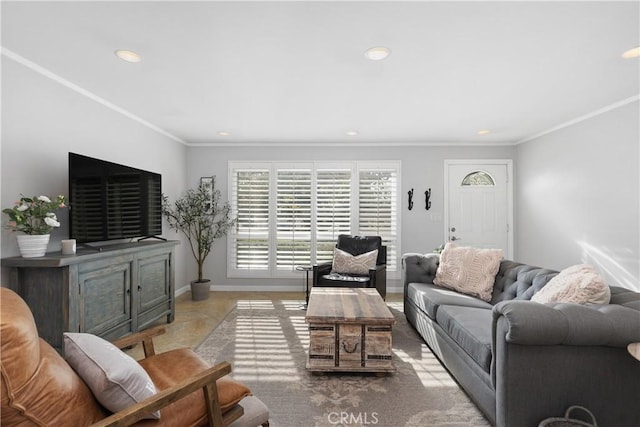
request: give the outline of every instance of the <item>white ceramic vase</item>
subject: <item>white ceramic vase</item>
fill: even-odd
[[[17,240],[18,246],[23,258],[41,257],[45,255],[48,245],[50,238],[50,234],[45,234],[43,235],[17,235]]]

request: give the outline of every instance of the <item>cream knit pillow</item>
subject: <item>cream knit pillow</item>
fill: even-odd
[[[610,289],[597,272],[593,266],[586,264],[581,264],[570,267],[563,270],[551,280],[531,298],[532,301],[543,303],[561,302],[566,303],[589,304],[608,304],[610,301]]]
[[[347,252],[337,248],[335,248],[332,268],[332,273],[368,275],[370,270],[375,268],[378,254],[378,249],[355,256]]]
[[[482,299],[487,302],[491,300],[495,277],[499,269],[500,263],[503,258],[503,251],[499,249],[480,249],[469,247],[458,247],[453,243],[447,243],[440,256],[440,260],[434,280],[434,284]]]

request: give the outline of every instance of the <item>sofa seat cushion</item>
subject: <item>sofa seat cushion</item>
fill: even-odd
[[[453,306],[460,306],[492,309],[492,305],[477,298],[431,284],[419,283],[410,283],[407,288],[407,298],[412,301],[415,305],[428,315],[429,318],[436,320],[438,307],[446,305]]]
[[[190,349],[180,348],[138,360],[140,364],[149,375],[159,391],[169,388],[210,367],[206,362]],[[203,425],[207,419],[203,390],[199,390],[186,397],[175,402],[162,409],[160,420],[143,420],[135,424],[135,426],[168,426],[183,427]],[[243,398],[251,394],[250,390],[242,384],[226,378],[222,378],[217,381],[219,402],[223,413],[229,410]],[[172,369],[167,369],[168,365]]]
[[[489,374],[492,356],[491,349],[492,338],[491,334],[492,320],[492,310],[483,308],[452,306],[441,306],[437,312],[437,322],[458,345],[485,371]]]

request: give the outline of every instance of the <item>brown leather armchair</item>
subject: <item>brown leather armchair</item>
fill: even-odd
[[[156,355],[151,338],[164,332],[164,326],[156,327],[114,342],[116,346],[123,348],[142,342],[146,357],[139,362],[152,379],[157,389],[156,394],[113,415],[100,405],[86,384],[64,359],[47,343],[39,337],[31,311],[24,301],[14,292],[6,288],[0,288],[1,386],[1,415],[0,424],[5,427],[38,425],[55,426],[173,426],[177,427],[196,426],[211,426],[222,427],[242,423],[243,401],[254,397],[237,396],[237,390],[224,386],[221,381],[233,382],[222,378],[231,371],[230,363],[224,362],[211,367],[190,349],[177,349]],[[141,418],[160,409],[160,420],[150,420]],[[262,426],[268,426],[268,410],[267,419]]]
[[[364,275],[339,273],[333,271],[333,263],[331,262],[313,265],[313,278],[312,282],[313,286],[328,287],[359,287],[376,288],[383,299],[386,298],[386,263],[387,257],[386,246],[382,245],[382,240],[380,236],[363,236],[339,235],[336,247],[354,256],[360,255],[377,249],[378,253],[375,267],[369,270],[368,274]]]

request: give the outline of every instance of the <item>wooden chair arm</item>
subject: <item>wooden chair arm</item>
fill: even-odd
[[[114,414],[90,426],[97,427],[115,426],[119,427],[132,425],[150,413],[158,410],[200,389],[204,389],[208,418],[210,427],[223,427],[243,415],[243,410],[239,405],[223,417],[218,399],[216,380],[231,372],[231,365],[227,362],[222,362],[174,386],[161,391],[154,395],[140,402]]]
[[[159,325],[113,341],[113,344],[120,349],[133,346],[142,342],[145,357],[155,355],[155,351],[152,338],[166,333],[166,329],[164,325]]]

